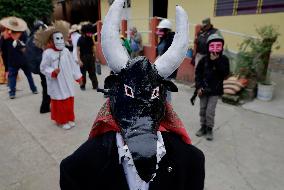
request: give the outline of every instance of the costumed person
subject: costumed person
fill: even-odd
[[[213,27],[213,26],[211,23],[211,22],[210,18],[205,18],[202,22],[201,29],[198,33],[195,40],[196,48],[195,54],[193,59],[194,61],[195,67],[195,69],[201,59],[205,56],[207,55],[207,49],[206,44],[207,46],[207,40],[210,35],[216,33],[222,36],[219,30]]]
[[[37,74],[40,76],[42,89],[42,100],[40,108],[40,113],[46,113],[50,112],[50,97],[47,92],[47,88],[46,79],[45,75],[40,72],[40,65],[42,58],[43,49],[40,48],[35,45],[34,40],[34,36],[36,32],[40,29],[45,30],[43,29],[47,29],[47,25],[44,24],[43,21],[38,20],[34,22],[34,26],[32,29],[29,37],[26,44],[26,51],[25,53],[27,61],[28,64],[32,73]]]
[[[157,31],[156,33],[159,38],[159,42],[157,46],[156,51],[158,56],[162,56],[168,49],[171,45],[173,41],[175,33],[173,32],[172,31],[172,24],[170,20],[168,19],[163,19],[159,24],[157,27]],[[169,80],[174,79],[176,78],[178,70],[178,67],[167,79]],[[167,101],[170,102],[171,102],[171,92],[169,91],[167,91]]]
[[[22,69],[28,81],[31,90],[33,94],[38,94],[37,88],[34,83],[34,81],[30,69],[29,69],[25,55],[26,46],[25,43],[27,36],[25,32],[27,29],[27,24],[23,19],[15,17],[7,17],[0,20],[0,24],[5,27],[3,34],[4,39],[7,40],[6,48],[7,48],[8,75],[9,95],[10,99],[14,99],[16,95],[16,83],[19,69]]]
[[[219,96],[223,95],[223,82],[228,76],[230,72],[229,64],[229,60],[223,53],[224,41],[223,37],[218,34],[213,34],[208,37],[207,42],[207,55],[200,60],[196,68],[195,75],[195,85],[198,95],[200,99],[200,120],[201,128],[197,131],[196,136],[201,136],[206,135],[206,140],[213,140],[213,132],[215,113],[216,107],[218,100]]]
[[[81,31],[82,34],[77,43],[78,61],[80,65],[81,70],[83,77],[83,81],[80,87],[82,89],[80,90],[85,90],[86,80],[86,72],[88,72],[90,80],[91,80],[93,89],[97,89],[98,87],[98,82],[96,74],[95,57],[95,49],[94,42],[92,37],[93,33],[93,28],[92,24],[86,24],[82,26]]]
[[[152,64],[143,55],[130,60],[127,54],[123,49],[119,37],[119,27],[124,0],[115,0],[107,13],[102,30],[102,49],[110,69],[114,71],[113,75],[108,76],[105,80],[112,84],[109,89],[103,91],[108,94],[109,98],[100,111],[94,124],[88,140],[71,155],[64,159],[60,165],[60,185],[62,190],[76,190],[80,189],[89,190],[93,189],[100,190],[139,190],[183,190],[187,189],[200,190],[204,189],[204,155],[200,150],[193,146],[181,121],[166,100],[166,89],[177,91],[177,87],[170,81],[165,80],[180,64],[186,55],[188,39],[188,21],[186,12],[180,6],[176,6],[176,21],[177,31],[172,45],[167,52]]]
[[[74,101],[74,80],[81,83],[82,77],[79,66],[74,60],[72,55],[69,51],[65,46],[65,42],[68,37],[69,27],[69,23],[62,21],[56,21],[53,25],[49,27],[45,30],[41,29],[37,31],[34,38],[35,44],[39,47],[45,49],[42,56],[42,60],[40,66],[40,70],[46,77],[47,87],[47,91],[51,99],[51,119],[55,121],[58,126],[66,130],[70,129],[75,126]]]
[[[140,55],[143,50],[142,39],[142,38],[141,34],[137,31],[136,27],[132,27],[131,29],[130,27],[130,44],[132,52],[131,53],[131,57],[132,59]]]

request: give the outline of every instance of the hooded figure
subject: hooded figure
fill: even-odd
[[[39,20],[35,22],[30,35],[27,41],[26,46],[25,57],[26,55],[27,62],[32,73],[37,74],[40,76],[42,89],[42,100],[40,108],[40,113],[46,113],[50,112],[50,97],[47,93],[47,87],[45,75],[43,75],[40,71],[40,65],[42,58],[43,49],[40,48],[35,45],[34,40],[34,36],[35,34],[38,30],[47,29],[47,25],[46,25],[41,21]]]
[[[106,78],[105,82],[109,88],[102,90],[109,98],[100,111],[95,121],[88,140],[75,152],[61,162],[60,184],[62,189],[91,189],[106,190],[119,189],[123,190],[174,189],[180,190],[185,189],[202,190],[204,185],[204,156],[202,152],[192,145],[190,140],[182,123],[172,108],[170,104],[166,102],[166,90],[177,91],[177,87],[171,81],[165,80],[181,63],[186,53],[188,40],[188,25],[187,14],[180,6],[176,6],[176,34],[170,48],[152,64],[146,57],[140,56],[130,60],[127,54],[123,49],[119,37],[119,26],[124,0],[115,0],[106,16],[102,31],[102,49],[109,67],[114,73]]]

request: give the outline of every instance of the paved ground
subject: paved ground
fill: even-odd
[[[179,92],[173,95],[173,106],[182,119],[195,145],[204,151],[206,158],[206,190],[282,190],[284,185],[284,118],[258,113],[258,110],[252,111],[248,108],[236,107],[219,102],[216,115],[215,140],[211,143],[202,138],[197,138],[194,134],[199,127],[198,104],[194,107],[190,105],[189,98],[194,91],[185,85],[178,84]],[[69,131],[65,131],[55,126],[49,119],[49,114],[39,115],[40,94],[34,96],[28,89],[26,80],[22,74],[18,85],[17,98],[13,100],[8,99],[6,86],[0,86],[0,190],[55,190],[59,189],[58,183],[59,179],[59,164],[61,160],[72,152],[87,139],[89,131],[99,109],[105,100],[102,94],[98,93],[91,89],[89,81],[86,91],[82,92],[77,88],[75,100],[75,109],[78,127]],[[101,86],[104,77],[109,72],[107,68],[103,67],[103,76],[99,76],[99,81]],[[34,76],[39,87],[39,76]],[[282,102],[283,97],[279,97],[278,105]]]

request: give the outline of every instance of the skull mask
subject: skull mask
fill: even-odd
[[[57,33],[54,33],[52,37],[53,37],[53,41],[56,49],[60,51],[61,51],[63,50],[65,46],[63,34],[59,32],[55,32]]]

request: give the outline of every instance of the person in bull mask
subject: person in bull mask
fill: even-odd
[[[140,56],[130,60],[120,43],[119,34],[119,26],[124,0],[116,0],[110,8],[103,25],[102,32],[102,49],[108,65],[114,74],[109,76],[104,80],[109,84],[109,89],[102,89],[109,97],[97,116],[87,141],[77,149],[74,153],[63,160],[60,165],[60,185],[62,190],[76,190],[80,189],[89,190],[93,189],[100,190],[139,190],[183,190],[187,189],[200,190],[204,189],[204,155],[200,150],[193,146],[182,123],[170,105],[166,101],[166,90],[177,91],[177,87],[171,81],[165,80],[180,64],[186,54],[188,40],[188,21],[186,12],[179,6],[176,7],[177,17],[176,21],[177,31],[172,45],[167,52],[152,64],[146,57]]]

